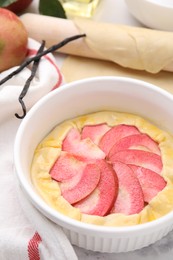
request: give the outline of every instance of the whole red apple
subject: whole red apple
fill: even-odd
[[[0,8],[0,72],[1,72],[14,66],[20,65],[25,58],[26,56],[27,50],[28,34],[22,22],[18,16],[12,12],[4,8]]]
[[[17,0],[17,1],[5,7],[6,8],[17,14],[22,12],[23,11],[31,4],[32,0]]]

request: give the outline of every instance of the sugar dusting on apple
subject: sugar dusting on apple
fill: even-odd
[[[17,15],[10,11],[6,9],[2,8],[0,8],[0,72],[1,72],[10,68],[21,64],[24,60],[26,56],[27,52],[28,34],[23,24]]]

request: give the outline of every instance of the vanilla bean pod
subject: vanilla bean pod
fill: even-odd
[[[70,37],[69,37],[65,39],[61,42],[52,46],[51,47],[36,55],[26,60],[14,71],[5,77],[1,80],[0,81],[0,85],[1,85],[10,79],[15,75],[19,73],[21,71],[33,61],[40,58],[45,55],[51,52],[55,51],[60,48],[64,46],[70,42],[86,36],[85,34],[79,34],[81,35],[77,35]]]
[[[41,58],[36,58],[38,59],[35,59],[31,70],[31,74],[27,80],[20,95],[18,100],[21,105],[23,111],[23,115],[21,116],[16,113],[15,114],[16,117],[20,119],[23,119],[25,117],[26,113],[26,107],[24,102],[23,99],[27,93],[31,82],[33,79],[36,73],[39,63],[39,62]],[[44,49],[45,45],[45,41],[42,41],[42,43],[37,53],[37,54],[42,53],[42,52]]]

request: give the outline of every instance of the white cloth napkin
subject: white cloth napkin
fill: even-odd
[[[17,113],[22,114],[22,110],[18,100],[18,98],[28,77],[29,77],[31,72],[30,68],[25,68],[24,70],[1,86],[0,87],[0,260],[42,260],[53,259],[62,260],[76,260],[77,257],[70,243],[60,227],[47,219],[35,209],[25,197],[19,186],[15,176],[13,160],[13,148],[15,136],[21,120],[16,118],[13,114]],[[29,90],[24,100],[27,110],[39,99],[53,89],[60,86],[62,82],[62,77],[57,66],[54,58],[52,54],[50,54],[41,59],[36,75],[30,86]],[[40,44],[29,38],[28,45],[28,57],[36,53],[40,45]],[[17,68],[13,68],[0,74],[1,79],[11,71]]]
[[[31,83],[28,93],[23,99],[28,109],[39,99],[47,93],[53,89],[59,86],[62,82],[62,76],[56,64],[56,62],[52,54],[48,54],[41,59],[35,76]],[[8,118],[13,117],[14,113],[22,114],[21,106],[19,103],[18,98],[21,92],[26,81],[29,77],[31,73],[31,66],[27,66],[29,67],[24,68],[21,72],[13,77],[1,86],[0,84],[0,123]],[[37,51],[41,44],[34,40],[29,38],[28,43],[28,53],[27,58],[31,57],[36,54]],[[1,73],[0,74],[0,80],[13,71],[17,69],[17,67],[14,67]]]

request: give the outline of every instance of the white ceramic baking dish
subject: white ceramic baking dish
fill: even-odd
[[[169,93],[157,87],[145,82],[129,78],[113,77],[99,77],[86,79],[67,84],[48,94],[33,106],[24,119],[20,126],[16,136],[14,151],[14,157],[17,177],[23,190],[31,202],[40,212],[59,225],[63,227],[64,232],[66,233],[72,244],[91,250],[103,252],[125,252],[142,248],[151,244],[160,239],[173,229],[173,212],[172,212],[161,218],[149,223],[134,226],[124,227],[105,227],[82,223],[65,216],[55,210],[46,204],[33,187],[30,177],[30,167],[34,152],[37,145],[50,131],[54,126],[63,121],[87,113],[103,110],[112,110],[124,112],[134,113],[146,118],[156,125],[170,132],[173,132],[173,96]]]

